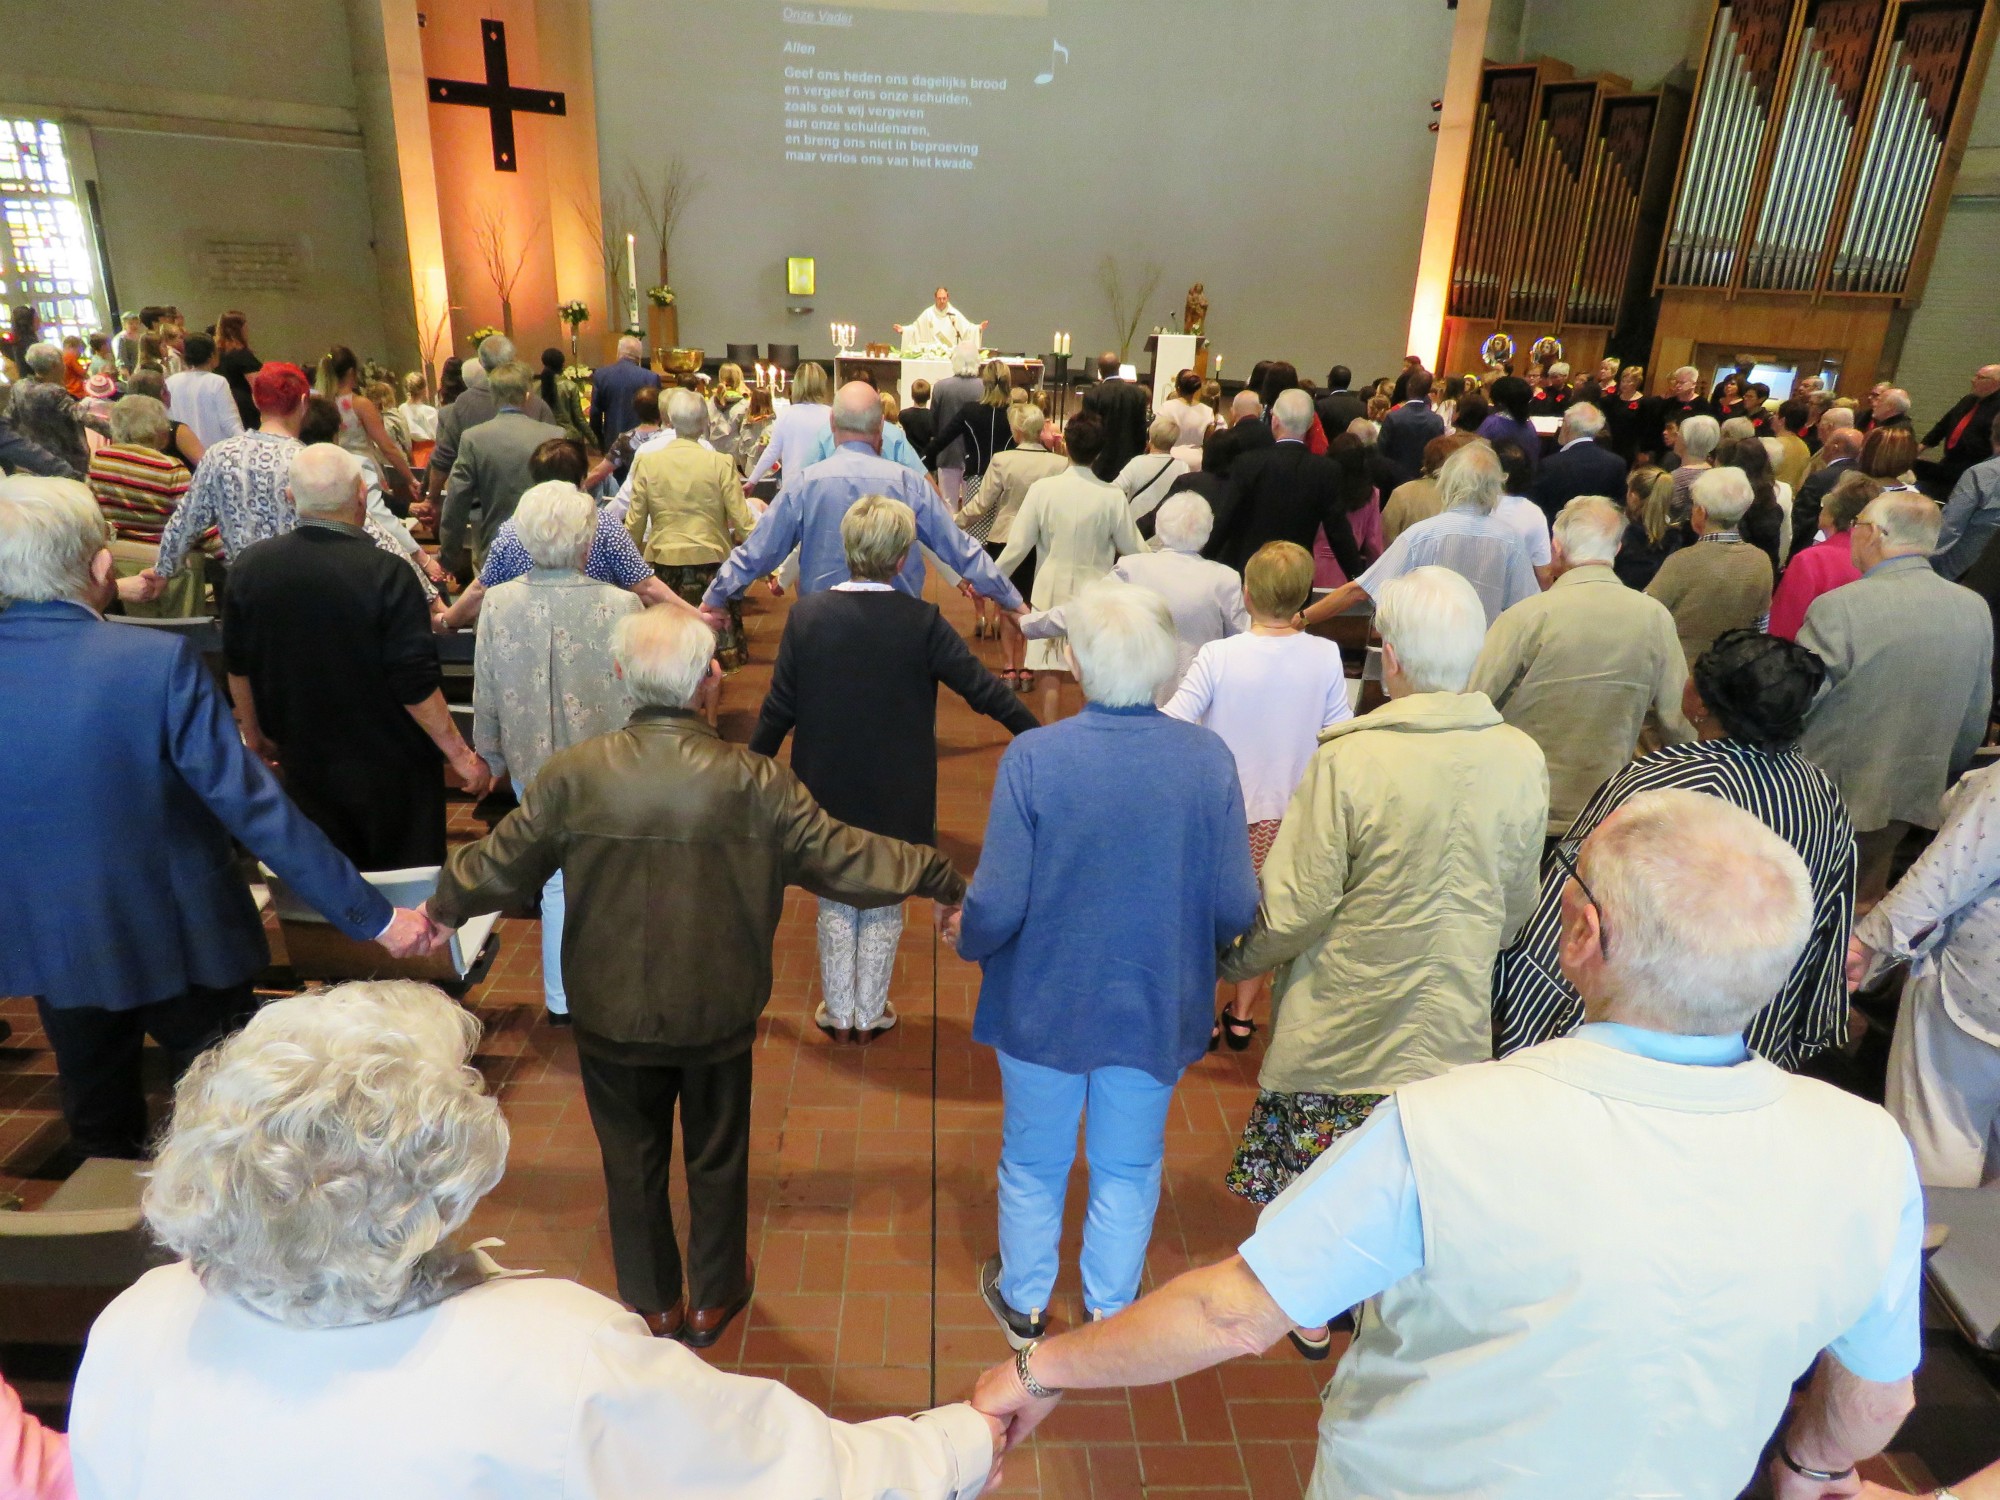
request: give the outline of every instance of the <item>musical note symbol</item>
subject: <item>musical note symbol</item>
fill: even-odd
[[[1036,85],[1046,85],[1052,83],[1055,78],[1056,55],[1060,54],[1063,63],[1068,64],[1070,60],[1069,50],[1057,40],[1052,40],[1052,50],[1050,70],[1037,75],[1033,81]]]

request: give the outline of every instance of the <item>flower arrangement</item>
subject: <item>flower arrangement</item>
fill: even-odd
[[[467,341],[476,347],[487,338],[501,335],[503,331],[500,327],[482,326],[471,331],[467,336]]]
[[[573,328],[591,318],[588,306],[582,300],[571,300],[560,305],[557,310],[559,319]]]
[[[562,372],[563,377],[582,386],[586,386],[594,374],[593,367],[580,363],[573,363],[566,366]]]
[[[676,295],[670,286],[659,285],[647,288],[646,297],[652,305],[663,308],[674,305],[676,301]]]

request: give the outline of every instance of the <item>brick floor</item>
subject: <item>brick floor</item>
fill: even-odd
[[[903,1024],[868,1049],[834,1049],[811,1023],[817,983],[811,900],[791,892],[777,941],[774,996],[759,1029],[753,1114],[751,1242],[758,1267],[756,1299],[707,1356],[720,1367],[779,1380],[843,1418],[860,1419],[963,1397],[980,1371],[1010,1352],[974,1291],[975,1267],[994,1248],[994,1172],[999,1136],[999,1079],[992,1053],[969,1038],[979,973],[935,941],[927,903],[912,903],[891,994]],[[1007,1466],[1004,1494],[1047,1498],[1253,1496],[1295,1500],[1310,1469],[1321,1372],[1281,1344],[1278,1352],[1157,1388],[1073,1396]],[[514,1136],[508,1175],[471,1221],[471,1235],[503,1238],[502,1261],[573,1278],[614,1296],[602,1180],[569,1035],[541,1023],[538,931],[534,922],[502,921],[500,957],[469,1000],[487,1027],[478,1062],[504,1103]],[[1162,1202],[1148,1264],[1147,1285],[1228,1253],[1249,1230],[1254,1212],[1222,1187],[1221,1176],[1252,1097],[1261,1041],[1249,1053],[1206,1058],[1182,1081],[1170,1120]],[[0,1185],[34,1204],[54,1186],[31,1175],[65,1139],[54,1097],[53,1064],[26,1000],[0,1000],[15,1036],[0,1048]],[[940,846],[970,873],[1005,732],[944,692],[940,699]],[[746,741],[763,695],[786,604],[751,591],[752,664],[728,680],[721,718],[725,736]],[[1052,1321],[1064,1327],[1081,1316],[1075,1265],[1082,1193],[1078,1172]],[[933,595],[968,633],[971,606],[934,586]],[[477,832],[461,803],[454,807],[454,836]],[[973,643],[995,665],[994,645]]]

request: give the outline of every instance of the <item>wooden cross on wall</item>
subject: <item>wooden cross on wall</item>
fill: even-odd
[[[510,84],[504,22],[488,19],[481,22],[486,77],[484,82],[428,78],[429,100],[434,103],[485,108],[489,112],[494,170],[509,173],[518,171],[513,122],[513,112],[565,116],[566,99],[562,92],[516,88]]]

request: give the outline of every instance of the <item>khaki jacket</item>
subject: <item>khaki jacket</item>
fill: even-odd
[[[681,439],[640,455],[633,461],[627,529],[647,562],[664,566],[697,566],[722,563],[756,523],[744,498],[736,466],[730,457],[703,447],[698,441]]]
[[[787,884],[855,907],[880,907],[916,894],[952,904],[962,899],[966,883],[936,851],[851,828],[824,813],[789,768],[719,738],[696,714],[682,710],[643,706],[624,729],[598,736],[555,754],[525,791],[522,804],[484,839],[451,852],[429,908],[452,926],[474,915],[527,904],[559,868],[567,890],[561,962],[577,1027],[606,1040],[694,1049],[744,1042],[770,997],[773,941]]]
[[[1326,729],[1261,873],[1262,902],[1254,928],[1224,956],[1223,977],[1240,980],[1274,967],[1275,1018],[1259,1086],[1274,1092],[1381,1093],[1491,1056],[1490,973],[1494,960],[1527,921],[1537,901],[1549,786],[1542,751],[1528,735],[1505,723],[1483,693],[1417,693]]]
[[[1684,743],[1695,737],[1680,708],[1687,667],[1671,613],[1659,602],[1627,587],[1606,564],[1571,567],[1546,591],[1509,607],[1492,623],[1469,687],[1488,696],[1510,724],[1532,736],[1546,755],[1550,785],[1548,834],[1564,834],[1596,790],[1631,760],[1649,712],[1656,714],[1665,743]]]

